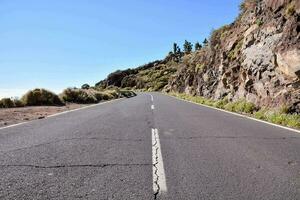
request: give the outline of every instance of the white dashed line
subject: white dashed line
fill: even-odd
[[[154,110],[155,109],[154,105],[151,105],[151,109]]]
[[[150,94],[151,98],[152,103],[154,100],[153,95]]]
[[[155,197],[159,196],[167,192],[167,188],[165,174],[163,160],[161,151],[161,147],[159,138],[159,134],[157,129],[152,129],[152,152],[153,172],[153,190]]]

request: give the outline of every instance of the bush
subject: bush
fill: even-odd
[[[0,107],[3,108],[11,108],[15,107],[15,105],[13,101],[9,98],[4,98],[0,100]]]
[[[90,103],[96,103],[99,101],[94,95],[92,92],[88,92],[88,90],[80,89],[70,88],[68,88],[64,90],[61,95],[60,95],[62,99],[66,102],[79,103],[85,104]]]
[[[216,101],[213,106],[217,108],[224,109],[225,105],[227,105],[229,102],[227,98],[224,98],[224,99]]]
[[[81,87],[81,89],[89,89],[90,87],[90,85],[88,84],[83,84]]]
[[[21,100],[17,99],[13,99],[14,106],[17,107],[24,107],[24,104]]]
[[[107,100],[116,99],[123,95],[122,94],[126,93],[127,96],[133,96],[128,94],[130,93],[131,94],[133,93],[129,91],[119,91],[118,89],[112,90],[100,91],[92,89],[86,90],[82,89],[68,88],[69,89],[65,89],[61,95],[60,95],[63,100],[67,102],[78,103],[84,104],[91,103],[97,103],[103,100]]]
[[[132,92],[134,91],[125,90],[121,90],[120,93],[122,97],[124,97],[128,98],[136,96],[136,93]]]
[[[27,92],[21,99],[25,106],[41,106],[45,105],[52,106],[58,106],[64,105],[63,101],[55,94],[54,93],[44,89],[35,89]]]
[[[296,11],[296,7],[294,3],[289,3],[285,11],[285,15],[289,17],[290,16],[294,15],[294,14]]]
[[[225,109],[232,112],[247,113],[251,114],[256,110],[257,110],[256,106],[253,103],[245,101],[246,100],[238,100],[240,101],[232,102],[231,102],[224,106]]]

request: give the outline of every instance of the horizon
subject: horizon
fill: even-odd
[[[107,0],[99,2],[93,0],[84,2],[76,2],[69,0],[62,2],[28,0],[27,2],[5,0],[0,2],[1,23],[3,27],[1,32],[0,63],[0,68],[2,72],[0,76],[0,97],[19,97],[27,91],[36,88],[44,88],[57,93],[68,87],[78,87],[86,83],[93,85],[104,78],[110,73],[119,69],[134,68],[154,60],[164,58],[172,48],[173,41],[182,46],[184,39],[193,42],[201,42],[210,35],[211,30],[216,29],[226,24],[232,23],[238,15],[240,0],[235,0],[229,2],[214,0],[205,3],[179,0],[169,2],[125,1],[111,2]]]

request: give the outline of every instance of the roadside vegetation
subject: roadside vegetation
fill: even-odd
[[[221,100],[215,100],[204,98],[200,96],[193,96],[181,93],[167,93],[170,95],[178,98],[205,105],[221,109],[246,115],[258,119],[285,126],[300,129],[300,115],[294,114],[289,114],[285,106],[278,110],[273,110],[266,108],[259,108],[254,104],[243,99],[234,102],[230,102],[225,98]]]
[[[69,88],[65,89],[62,93],[58,95],[48,90],[40,88],[35,88],[37,89],[30,90],[19,99],[9,98],[4,98],[0,100],[0,108],[10,108],[30,106],[63,106],[69,103],[85,104],[89,104],[98,103],[102,101],[105,101],[124,97],[129,98],[137,95],[132,91],[123,89],[121,90],[115,87],[108,89],[104,90],[97,88],[91,88],[86,84],[81,88]]]

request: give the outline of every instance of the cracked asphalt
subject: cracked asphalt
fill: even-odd
[[[295,200],[300,198],[300,134],[294,132],[219,111],[182,101],[157,93],[152,93],[154,101],[152,102],[149,94],[142,93],[133,98],[120,100],[48,118],[30,122],[22,125],[0,130],[0,199],[126,199],[237,199]],[[155,179],[157,184],[161,183],[153,175],[153,148],[151,131],[154,127],[158,130],[162,160],[155,154],[155,161],[164,166],[164,178],[168,189],[162,194],[157,194],[153,186]],[[156,109],[150,108],[153,103]]]

